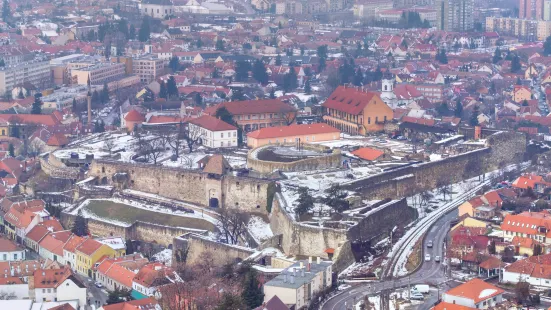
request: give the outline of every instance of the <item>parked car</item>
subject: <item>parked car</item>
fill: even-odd
[[[419,293],[413,293],[412,295],[411,293],[410,299],[413,300],[424,300],[424,298],[423,294]]]
[[[413,286],[411,290],[412,293],[415,293],[428,294],[430,289],[429,285],[423,284],[419,284],[414,286]]]
[[[431,255],[430,254],[426,254],[425,257],[425,261],[427,262],[431,260]]]
[[[435,256],[435,262],[440,262],[440,256]]]
[[[102,288],[103,286],[100,282],[96,282],[94,283],[97,288]]]

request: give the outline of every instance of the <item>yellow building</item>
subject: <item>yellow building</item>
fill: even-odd
[[[76,268],[77,272],[88,277],[92,277],[93,273],[92,269],[95,263],[101,258],[105,256],[112,257],[116,257],[117,253],[114,249],[100,242],[93,239],[88,239],[82,243],[75,249],[76,256]]]
[[[487,223],[484,222],[470,217],[467,217],[458,223],[453,227],[452,227],[451,231],[453,231],[459,227],[463,226],[464,227],[479,228],[483,228],[487,227]]]
[[[515,85],[513,92],[513,97],[512,95],[513,100],[517,103],[521,103],[525,100],[531,100],[531,96],[532,96],[531,92],[528,88],[528,87],[521,85]]]
[[[89,80],[91,85],[102,85],[109,82],[121,79],[125,73],[125,64],[121,63],[98,63],[94,64],[90,64],[79,68],[71,68],[71,80],[72,84],[87,85]]]

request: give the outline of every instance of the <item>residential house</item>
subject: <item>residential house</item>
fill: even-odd
[[[57,219],[53,218],[55,219],[46,220],[32,228],[26,236],[24,242],[25,246],[31,249],[37,253],[39,252],[39,243],[48,233],[60,231],[64,229]]]
[[[505,283],[515,284],[521,281],[523,282],[527,282],[532,285],[542,287],[551,287],[551,254],[543,254],[545,255],[533,256],[519,260],[505,267],[503,270],[502,282]]]
[[[13,299],[29,299],[30,296],[29,291],[29,287],[28,283],[24,282],[22,278],[8,276],[10,277],[4,277],[0,278],[0,292],[9,296],[13,296]]]
[[[66,264],[75,271],[77,271],[77,259],[76,248],[82,244],[87,238],[88,237],[81,237],[73,234],[65,244],[63,248],[63,253],[64,259]]]
[[[58,262],[63,265],[67,264],[66,263],[64,257],[63,247],[70,238],[72,234],[70,230],[66,230],[47,234],[39,243],[39,255],[43,258]]]
[[[93,268],[96,262],[105,256],[110,257],[115,257],[117,252],[110,247],[93,239],[89,238],[76,247],[75,251],[76,257],[76,269],[78,273],[86,276],[91,277],[93,273]]]
[[[132,282],[138,270],[148,263],[147,259],[138,253],[114,258],[107,258],[100,262],[96,268],[95,278],[97,282],[101,283],[107,290],[112,291],[118,289],[126,289],[130,291],[132,290]]]
[[[518,255],[529,256],[537,255],[545,253],[545,248],[543,244],[533,239],[524,237],[514,236],[511,242],[515,249],[515,253]]]
[[[294,264],[287,268],[280,274],[264,284],[264,301],[267,302],[275,296],[279,297],[284,304],[289,305],[295,305],[296,309],[307,306],[312,299],[317,293],[322,291],[331,286],[332,280],[332,263],[327,261],[321,261],[318,257],[317,262],[313,263],[310,261],[301,261]]]
[[[341,131],[325,123],[316,123],[314,124],[294,124],[287,126],[283,126],[262,128],[247,134],[247,144],[249,148],[254,148],[269,144],[278,144],[295,143],[299,142],[303,143],[329,141],[334,140],[339,140],[341,135]]]
[[[132,295],[135,298],[139,298],[150,297],[154,296],[159,286],[165,285],[172,282],[169,279],[175,275],[171,268],[168,267],[161,263],[155,262],[157,263],[151,263],[143,266],[135,276],[132,282]]]
[[[16,261],[25,260],[26,256],[26,250],[11,240],[4,237],[0,237],[0,261]]]
[[[97,238],[95,240],[108,246],[113,249],[116,253],[115,257],[118,257],[126,255],[126,243],[123,237],[112,236],[111,237],[107,237]]]
[[[145,299],[133,300],[129,301],[115,304],[107,305],[98,308],[98,310],[161,310],[161,306],[158,303],[154,298],[143,298]]]
[[[325,112],[323,118],[326,123],[344,132],[351,134],[358,134],[365,135],[370,132],[382,131],[385,123],[393,119],[393,112],[391,108],[383,102],[377,93],[373,92],[364,91],[360,88],[343,86],[339,86],[329,97],[323,104]]]
[[[544,180],[542,176],[532,174],[529,174],[518,177],[512,184],[512,187],[519,189],[522,191],[526,191],[530,188],[532,190],[536,193],[543,193],[547,187],[551,187],[551,183]]]
[[[277,99],[262,99],[260,100],[237,101],[229,102],[224,102],[206,111],[210,115],[214,116],[217,110],[224,107],[233,117],[238,126],[246,132],[253,131],[262,128],[277,126],[284,126],[294,123],[296,116],[296,109],[293,107]]]
[[[512,241],[514,237],[519,237],[530,238],[547,245],[551,244],[551,214],[544,212],[524,212],[515,215],[511,214],[505,216],[501,225],[501,229],[503,232],[504,239],[508,241]]]
[[[362,147],[350,153],[357,157],[364,160],[372,162],[388,158],[386,157],[390,157],[385,154],[385,152],[377,149]]]
[[[87,288],[73,273],[70,268],[62,268],[60,269],[40,269],[35,271],[33,280],[34,298],[36,302],[59,301],[65,301],[78,300],[78,305],[85,306],[87,303]]]
[[[188,129],[190,133],[199,138],[199,144],[211,148],[238,147],[238,128],[215,117],[208,115],[203,115],[197,118],[191,119],[188,122]]]
[[[290,308],[276,295],[271,298],[271,299],[266,302],[265,302],[260,306],[254,309],[255,310],[290,310]]]
[[[487,309],[492,308],[503,302],[503,296],[504,290],[477,278],[475,278],[452,289],[443,294],[442,299],[443,302],[451,304],[456,304],[467,307],[479,309]]]
[[[4,222],[6,235],[15,240],[19,243],[22,244],[25,237],[30,230],[45,219],[49,219],[49,214],[45,209],[43,200],[33,200],[31,201],[25,201],[14,203],[4,217]]]
[[[514,88],[512,95],[512,99],[517,103],[521,103],[525,100],[530,100],[532,94],[530,90],[527,86],[521,85],[515,85]]]

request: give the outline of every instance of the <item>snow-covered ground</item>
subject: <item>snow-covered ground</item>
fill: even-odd
[[[172,250],[170,249],[165,249],[160,252],[153,255],[156,261],[161,262],[166,264],[164,265],[171,266],[172,264]]]
[[[270,227],[269,223],[266,223],[261,217],[255,216],[251,216],[251,217],[247,226],[249,232],[256,242],[260,243],[274,235]]]

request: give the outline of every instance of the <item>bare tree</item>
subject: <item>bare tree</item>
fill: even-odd
[[[185,132],[186,131],[185,127],[186,127],[184,123],[180,121],[180,122],[176,131],[171,133],[171,138],[167,140],[168,145],[171,147],[176,158],[180,157],[180,151],[185,140],[186,135]]]
[[[1,291],[0,294],[0,300],[13,300],[17,298],[16,294],[13,292],[7,292]]]
[[[182,155],[181,157],[180,155],[180,162],[181,166],[188,169],[192,169],[194,164],[192,158],[186,155]]]
[[[26,142],[27,154],[31,156],[35,156],[42,153],[44,148],[44,145],[40,142],[36,140],[32,140],[32,142]]]
[[[105,149],[110,152],[108,153],[111,155],[113,150],[115,147],[115,143],[114,139],[108,139],[104,141],[104,149]]]
[[[236,208],[222,208],[220,211],[218,227],[222,236],[225,237],[226,241],[230,244],[238,244],[239,240],[244,234],[247,228],[247,223],[249,222],[250,216],[249,214]]]
[[[294,123],[296,119],[297,113],[294,111],[286,111],[286,109],[282,108],[280,115],[281,119],[285,122],[286,125],[290,125]]]
[[[438,188],[438,193],[440,193],[443,197],[445,201],[446,199],[446,195],[448,195],[451,199],[452,190],[450,182],[447,176],[443,175],[438,178],[438,179],[436,183],[436,187]]]
[[[192,153],[194,149],[195,144],[196,144],[201,140],[203,136],[200,127],[194,125],[192,126],[191,127],[189,123],[185,127],[183,131],[183,139],[185,140],[188,147],[190,153]]]
[[[153,164],[156,165],[158,160],[165,150],[165,142],[163,139],[155,138],[147,140],[146,149],[146,150],[149,154],[150,158],[153,160]]]
[[[421,204],[426,206],[429,202],[434,196],[430,191],[426,190],[421,193],[420,192]]]

